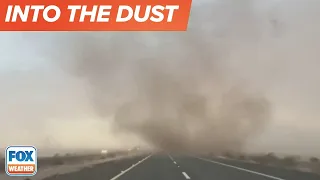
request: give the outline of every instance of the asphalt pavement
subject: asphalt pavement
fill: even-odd
[[[161,154],[155,154],[149,155],[140,156],[99,164],[92,167],[85,168],[80,171],[49,177],[42,180],[123,180],[185,180],[189,179],[200,180],[320,180],[320,175],[272,167],[235,161],[209,157],[196,157],[183,155]]]

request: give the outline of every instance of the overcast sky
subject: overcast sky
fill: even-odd
[[[203,31],[211,31],[220,36],[218,39],[225,48],[228,56],[225,60],[231,74],[241,77],[249,84],[263,91],[272,103],[273,111],[272,123],[268,125],[260,136],[252,140],[250,148],[258,151],[267,149],[271,151],[310,155],[320,153],[320,147],[320,55],[320,0],[275,0],[266,2],[261,0],[249,0],[238,2],[234,0],[228,0],[223,3],[217,0],[204,5],[205,0],[194,0],[193,13],[191,19],[191,28],[202,26]],[[68,148],[83,147],[83,143],[90,147],[110,146],[117,147],[128,143],[127,137],[133,139],[128,146],[134,145],[138,141],[131,136],[115,136],[108,130],[108,121],[100,121],[93,109],[89,99],[85,84],[82,80],[67,73],[63,70],[57,60],[47,55],[51,48],[63,45],[61,40],[65,37],[71,36],[73,33],[29,33],[17,32],[13,33],[3,32],[0,37],[0,148],[10,144],[35,144],[41,146],[52,146]],[[110,36],[121,37],[122,33],[100,33],[99,35],[106,38]],[[150,40],[148,35],[139,34],[139,38],[150,44],[156,40]],[[159,38],[158,33],[151,38]],[[252,14],[247,16],[248,8]],[[156,52],[156,44],[152,49]],[[241,15],[247,18],[241,19]],[[240,17],[240,21],[235,20]]]

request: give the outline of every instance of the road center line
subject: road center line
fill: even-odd
[[[254,174],[266,177],[271,179],[278,180],[286,180],[278,177],[277,177],[269,175],[262,173],[258,173],[260,172],[253,171],[246,169],[235,166],[230,165],[226,164],[211,160],[198,157],[194,157],[199,159],[201,160],[209,162],[223,166],[232,168],[243,171]]]
[[[169,158],[174,162],[175,162],[171,155],[169,154],[168,153]]]
[[[191,179],[188,175],[187,173],[183,172],[182,173],[186,179]]]
[[[146,160],[153,155],[150,155],[146,157],[135,164],[132,165],[132,166],[125,170],[120,173],[111,179],[109,180],[115,180],[119,178],[121,176],[135,167],[141,163]]]

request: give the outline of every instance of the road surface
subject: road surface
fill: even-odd
[[[270,167],[260,165],[241,162],[237,161],[233,161],[216,158],[204,158],[188,156],[164,154],[156,155],[148,155],[129,158],[97,165],[89,168],[85,168],[79,171],[45,178],[44,180],[124,180],[189,180],[187,179],[196,180],[320,180],[320,175]]]

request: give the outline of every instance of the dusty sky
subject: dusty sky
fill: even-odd
[[[318,71],[320,64],[320,22],[317,17],[320,17],[320,1],[314,0],[275,0],[266,2],[261,0],[247,0],[239,2],[235,0],[216,1],[194,0],[190,25],[190,29],[202,36],[208,35],[206,39],[208,44],[213,44],[221,49],[226,72],[244,81],[251,86],[263,92],[272,104],[273,113],[271,121],[264,129],[259,136],[251,138],[247,146],[248,151],[270,151],[308,155],[319,155],[320,149],[320,71]],[[0,40],[0,148],[12,144],[34,144],[41,147],[70,148],[83,148],[84,144],[88,147],[98,148],[105,147],[129,147],[141,142],[131,134],[114,135],[107,121],[100,121],[88,97],[88,88],[83,79],[71,75],[62,68],[55,58],[50,55],[52,49],[62,45],[63,40],[75,34],[69,33],[0,33]],[[148,46],[151,51],[156,51],[157,43],[161,38],[161,34],[144,33],[91,33],[90,36],[99,36],[105,42],[110,40],[125,43],[124,38],[129,37],[135,37]]]

